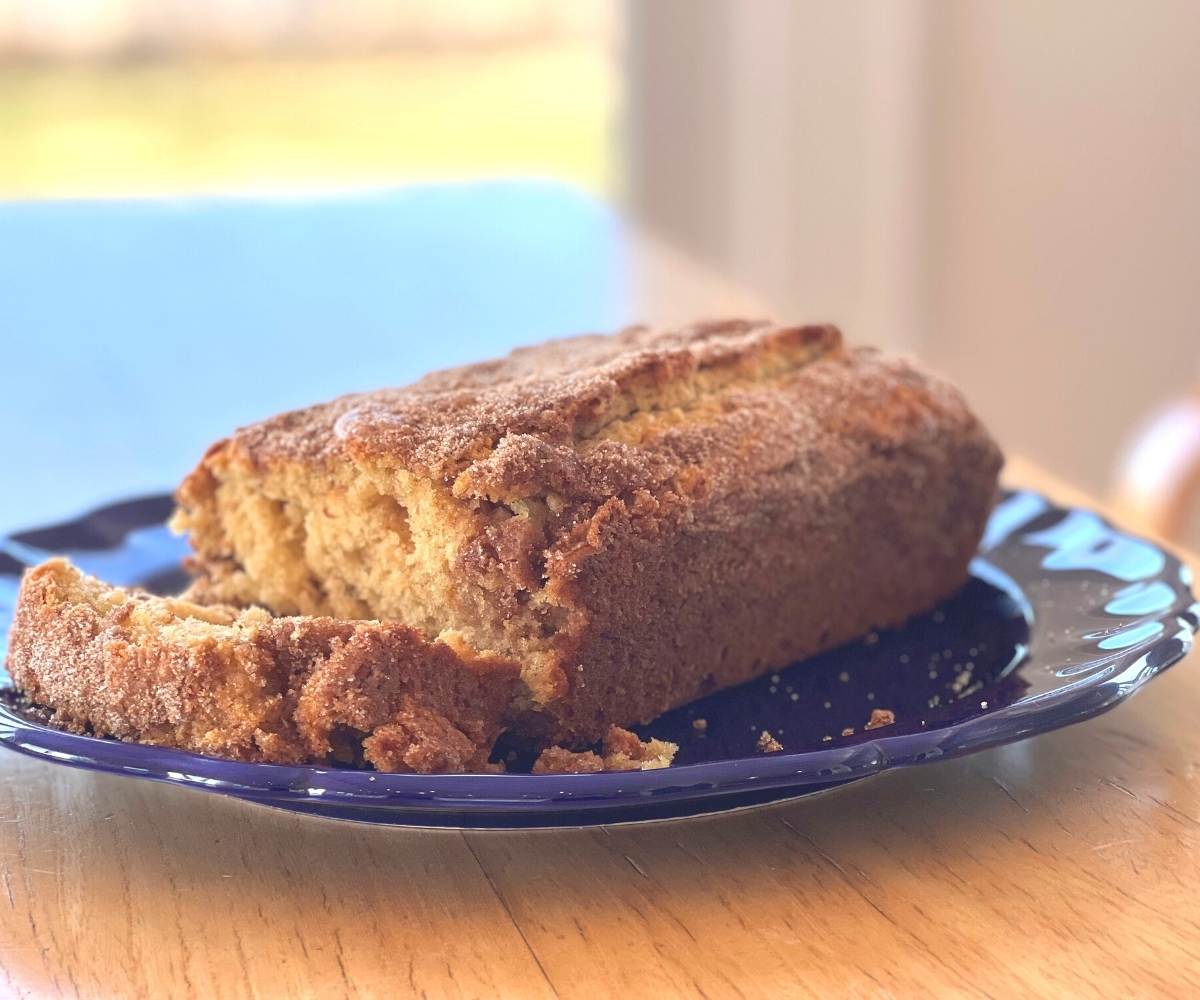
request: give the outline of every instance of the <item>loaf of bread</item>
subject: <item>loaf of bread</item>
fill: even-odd
[[[408,387],[360,394],[268,419],[214,445],[179,489],[175,527],[188,533],[194,548],[192,601],[264,608],[287,618],[286,635],[356,628],[330,619],[405,623],[361,626],[379,647],[442,648],[439,664],[493,697],[478,664],[519,663],[520,673],[502,725],[544,745],[583,746],[612,726],[649,721],[663,711],[928,610],[963,584],[996,492],[1001,454],[955,390],[903,360],[844,346],[837,330],[732,320],[660,332],[636,327],[611,336],[586,336],[515,351],[506,358],[432,374]],[[417,670],[407,652],[375,670]],[[240,735],[213,743],[213,753],[247,745]],[[436,710],[458,728],[464,705]],[[296,753],[321,749],[297,729]],[[181,731],[163,729],[163,741],[177,741]],[[292,656],[282,638],[272,652]],[[199,687],[189,704],[204,709]],[[476,747],[492,729],[470,736]]]
[[[322,617],[273,617],[263,610],[207,606],[109,587],[56,558],[28,572],[23,580],[6,663],[17,687],[30,702],[50,709],[52,721],[64,728],[244,760],[289,763],[317,760],[362,761],[384,771],[443,772],[487,769],[489,755],[509,709],[519,672],[512,661],[477,655],[449,637],[437,642],[402,624],[336,621]]]

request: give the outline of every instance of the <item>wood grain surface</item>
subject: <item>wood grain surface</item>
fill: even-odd
[[[408,831],[305,818],[193,791],[79,771],[0,753],[0,995],[16,997],[579,997],[638,997],[1200,996],[1200,667],[1194,654],[1127,704],[1090,722],[974,756],[892,773],[802,800],[723,816],[627,827],[527,832]],[[1009,480],[1063,494],[1040,471],[1016,462]]]

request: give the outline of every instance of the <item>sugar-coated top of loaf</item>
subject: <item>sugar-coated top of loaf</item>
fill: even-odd
[[[856,453],[916,437],[946,434],[978,436],[982,447],[995,449],[955,389],[905,362],[867,349],[848,350],[833,326],[783,326],[764,321],[724,320],[665,330],[632,327],[612,335],[584,335],[515,350],[504,358],[432,373],[406,387],[355,394],[281,415],[242,429],[214,448],[248,464],[346,462],[396,468],[444,482],[459,496],[509,503],[535,494],[589,502],[638,490],[690,492],[721,488],[722,483],[811,459],[814,488],[831,464],[854,462]],[[828,446],[836,438],[846,447]]]

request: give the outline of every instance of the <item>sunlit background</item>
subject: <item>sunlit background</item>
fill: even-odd
[[[4,138],[0,186],[6,196],[49,197],[216,191],[532,174],[567,178],[594,192],[610,190],[617,81],[614,45],[615,9],[601,0],[444,0],[425,2],[251,0],[0,0],[0,133]]]
[[[1152,507],[1200,478],[1183,456],[1200,452],[1198,261],[1200,257],[1200,6],[1189,0],[1034,2],[736,0],[438,0],[0,0],[0,200],[12,203],[156,196],[254,194],[301,196],[515,177],[557,185],[545,212],[579,213],[594,248],[609,224],[585,206],[610,209],[781,317],[838,321],[852,338],[917,353],[958,380],[1006,446],[1094,492]],[[27,303],[0,316],[0,334],[15,341],[36,325],[38,311]],[[459,319],[444,326],[446,363],[476,348]],[[31,217],[19,213],[0,237],[0,255],[25,267],[15,240]],[[1171,531],[1196,540],[1195,518],[1184,500],[1169,517]],[[526,300],[530,337],[564,333]],[[90,338],[120,338],[99,314]],[[609,311],[553,312],[565,324]],[[686,316],[694,300],[682,289],[671,311]],[[227,421],[257,412],[230,400]],[[167,329],[162,349],[187,352]],[[337,368],[329,386],[357,381]],[[582,236],[559,228],[564,247]],[[68,356],[93,357],[62,342]]]

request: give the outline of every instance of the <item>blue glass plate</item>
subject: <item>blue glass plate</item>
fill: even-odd
[[[725,810],[797,796],[900,767],[977,751],[1087,719],[1119,703],[1187,653],[1200,617],[1187,567],[1148,541],[1126,534],[1088,510],[1060,508],[1033,492],[1008,493],[994,511],[966,587],[931,614],[729,691],[723,691],[663,716],[640,731],[681,745],[669,770],[556,776],[522,774],[417,776],[332,767],[249,764],[62,732],[20,712],[9,693],[0,698],[0,744],[57,763],[163,781],[316,815],[388,824],[479,828],[577,825],[671,818]],[[169,496],[154,496],[107,507],[65,523],[0,540],[0,622],[8,623],[22,567],[59,552],[105,580],[166,593],[183,586],[179,563],[186,546],[162,527],[171,506]],[[896,723],[866,732],[863,727],[874,708],[894,711]],[[782,752],[761,754],[756,743],[765,728],[785,746]]]

